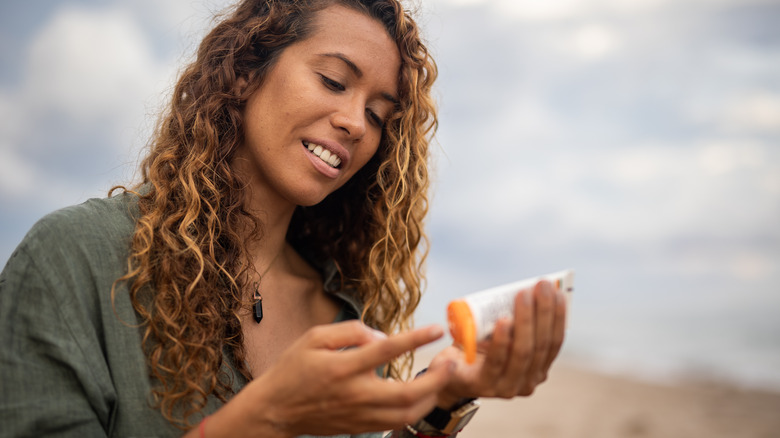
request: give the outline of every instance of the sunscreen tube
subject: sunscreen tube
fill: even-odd
[[[565,293],[568,305],[573,288],[574,270],[565,270],[558,272],[495,287],[470,294],[449,303],[447,310],[449,329],[454,341],[463,348],[467,363],[473,363],[476,358],[477,343],[489,337],[494,330],[497,321],[502,318],[508,318],[513,319],[515,298],[519,291],[531,289],[541,280],[548,280],[561,291]]]

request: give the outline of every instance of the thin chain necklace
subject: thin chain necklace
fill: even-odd
[[[281,250],[279,251],[266,268],[259,276],[258,281],[254,282],[253,285],[254,289],[253,296],[254,301],[252,309],[253,317],[255,321],[259,324],[263,318],[262,297],[260,290],[260,284],[263,278],[268,272],[284,250],[284,244]]]

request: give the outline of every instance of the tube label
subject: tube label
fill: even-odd
[[[573,290],[573,270],[562,271],[495,287],[470,294],[461,299],[467,303],[472,313],[475,325],[477,342],[484,340],[493,332],[497,321],[502,318],[513,318],[514,308],[514,301],[517,293],[523,290],[533,288],[540,280],[548,280],[566,295],[568,302]]]

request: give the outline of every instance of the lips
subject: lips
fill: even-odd
[[[321,145],[311,142],[303,141],[303,145],[307,148],[310,153],[318,158],[326,164],[333,168],[338,168],[341,163],[342,163],[342,159],[338,155],[327,148]]]

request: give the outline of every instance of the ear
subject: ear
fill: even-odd
[[[236,96],[241,96],[246,90],[249,84],[249,79],[245,76],[240,76],[236,81],[234,89],[235,89],[235,92]]]

